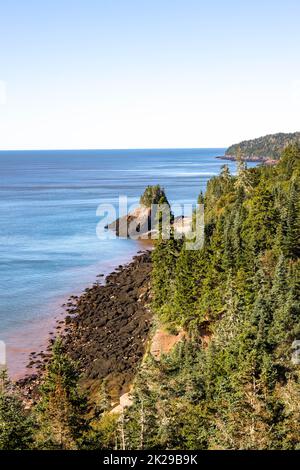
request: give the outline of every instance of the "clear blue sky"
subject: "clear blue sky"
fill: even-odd
[[[0,149],[45,148],[124,148],[225,146],[240,140],[274,132],[300,130],[300,0],[205,1],[199,0],[54,0],[45,2],[38,0],[1,0],[0,8]]]

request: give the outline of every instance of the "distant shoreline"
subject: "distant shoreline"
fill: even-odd
[[[242,160],[246,162],[261,163],[263,163],[269,165],[276,165],[278,162],[278,160],[273,159],[266,157],[258,157],[252,156],[254,157],[242,157]],[[229,155],[225,155],[221,156],[218,156],[215,158],[223,160],[232,161],[234,162],[238,160],[237,159],[235,156]]]
[[[245,158],[241,158],[245,161],[254,162],[264,162],[265,160],[264,158],[260,157],[249,157]],[[218,156],[215,158],[220,159],[231,161],[236,161],[236,157],[231,155],[224,155],[222,156]]]

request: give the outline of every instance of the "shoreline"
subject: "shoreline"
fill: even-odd
[[[243,158],[242,156],[242,160],[246,162],[254,162],[261,163],[265,162],[269,160],[268,158],[259,157],[255,157]],[[230,155],[225,155],[221,156],[217,156],[216,158],[218,159],[230,161],[236,162],[237,160],[238,159],[234,156]]]
[[[278,160],[266,157],[253,157],[243,158],[242,156],[242,161],[252,163],[260,163],[268,165],[276,165],[278,162]],[[237,158],[234,156],[229,155],[225,155],[223,156],[217,156],[216,158],[218,159],[235,162],[237,161]]]
[[[57,332],[57,327],[61,325],[68,313],[68,304],[74,296],[79,297],[84,293],[85,289],[93,286],[100,273],[103,278],[109,276],[120,264],[125,265],[131,262],[133,258],[140,251],[152,246],[148,243],[142,242],[138,240],[134,249],[128,256],[124,256],[114,259],[110,263],[100,261],[88,268],[83,268],[84,277],[80,286],[75,287],[64,295],[60,295],[51,301],[42,304],[39,315],[5,332],[3,336],[7,347],[7,368],[10,376],[13,381],[19,381],[36,372],[35,367],[27,367],[32,360],[32,352],[37,356],[41,353],[45,354],[50,341]]]
[[[105,381],[105,385],[112,404],[117,403],[120,396],[128,392],[138,366],[143,358],[152,323],[152,315],[149,308],[150,292],[151,250],[145,249],[134,255],[131,261],[119,266],[104,278],[102,274],[98,275],[101,280],[96,281],[91,287],[87,287],[81,295],[72,295],[68,300],[64,318],[56,322],[55,333],[48,337],[48,345],[46,349],[29,356],[32,370],[16,382],[29,406],[38,398],[37,389],[46,366],[51,356],[51,348],[55,338],[61,335],[66,351],[72,359],[79,363],[83,386],[90,390],[92,396],[99,393],[100,384]]]

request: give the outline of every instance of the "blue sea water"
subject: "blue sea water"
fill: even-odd
[[[219,172],[220,168],[225,162],[214,157],[224,154],[224,149],[174,149],[168,150],[98,150],[54,151],[20,151],[0,152],[0,339],[13,346],[16,331],[24,331],[23,336],[28,335],[28,325],[43,322],[54,313],[54,305],[74,292],[79,291],[94,281],[97,273],[110,271],[113,267],[130,259],[140,248],[137,242],[122,239],[108,240],[98,240],[95,229],[99,221],[96,211],[99,204],[112,203],[117,205],[119,195],[126,195],[131,203],[137,201],[146,186],[150,184],[159,184],[164,187],[171,202],[195,202],[200,190],[205,188],[208,179]],[[227,162],[231,170],[235,172],[235,163]],[[21,348],[22,339],[17,335],[19,344],[14,346]]]

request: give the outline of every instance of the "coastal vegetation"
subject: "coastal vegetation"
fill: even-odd
[[[143,194],[140,198],[140,204],[150,209],[152,205],[157,204],[168,204],[168,202],[164,189],[162,188],[158,185],[153,185],[155,186],[147,186]]]
[[[225,156],[237,158],[236,157],[240,156],[244,159],[249,160],[267,160],[271,159],[278,160],[286,147],[293,144],[300,144],[300,132],[296,132],[294,133],[279,133],[265,136],[251,140],[244,141],[240,143],[230,146],[226,151]]]
[[[148,356],[136,379],[134,404],[127,412],[127,445],[131,448],[152,447],[179,449],[299,449],[300,403],[299,359],[294,349],[300,337],[299,273],[300,233],[299,200],[300,146],[292,145],[284,151],[279,164],[274,167],[261,166],[249,170],[241,163],[237,177],[230,175],[226,165],[219,176],[211,179],[204,198],[205,212],[205,245],[201,251],[187,251],[183,243],[171,239],[158,241],[153,254],[152,287],[154,296],[153,309],[163,323],[172,328],[185,328],[188,338],[176,346],[172,353],[158,361]],[[145,431],[143,441],[140,437],[142,421]]]
[[[171,226],[169,240],[159,237],[152,252],[151,295],[148,299],[154,319],[152,333],[158,323],[175,335],[180,331],[185,333],[169,353],[157,358],[147,349],[132,379],[131,404],[112,414],[110,391],[105,380],[96,379],[92,391],[98,391],[96,400],[80,371],[80,350],[76,341],[78,358],[68,352],[67,343],[58,339],[54,344],[52,356],[43,375],[37,401],[25,409],[20,395],[3,376],[0,394],[0,448],[85,449],[300,449],[300,355],[297,346],[300,339],[300,260],[300,204],[299,197],[300,175],[300,146],[294,142],[284,150],[277,166],[261,166],[249,169],[239,160],[237,176],[232,175],[225,164],[220,174],[209,181],[205,195],[200,194],[199,201],[205,208],[205,241],[201,250],[187,250],[184,239],[175,240]],[[95,309],[81,312],[73,321],[90,318],[96,312],[101,313],[101,304],[92,291],[87,293]],[[146,202],[153,199],[153,191],[149,187],[145,194]],[[95,336],[93,346],[96,361],[100,353],[97,349]],[[83,320],[81,333],[85,334],[88,324]],[[142,298],[140,293],[133,298],[135,303]],[[127,284],[122,295],[131,290]],[[124,296],[123,309],[127,302]]]
[[[169,204],[164,189],[157,185],[152,186],[147,186],[139,201],[140,205],[133,210],[109,224],[105,227],[115,232],[119,237],[135,239],[151,237],[151,231],[156,229],[156,227],[165,213],[170,216]],[[170,219],[170,223],[174,221]]]

